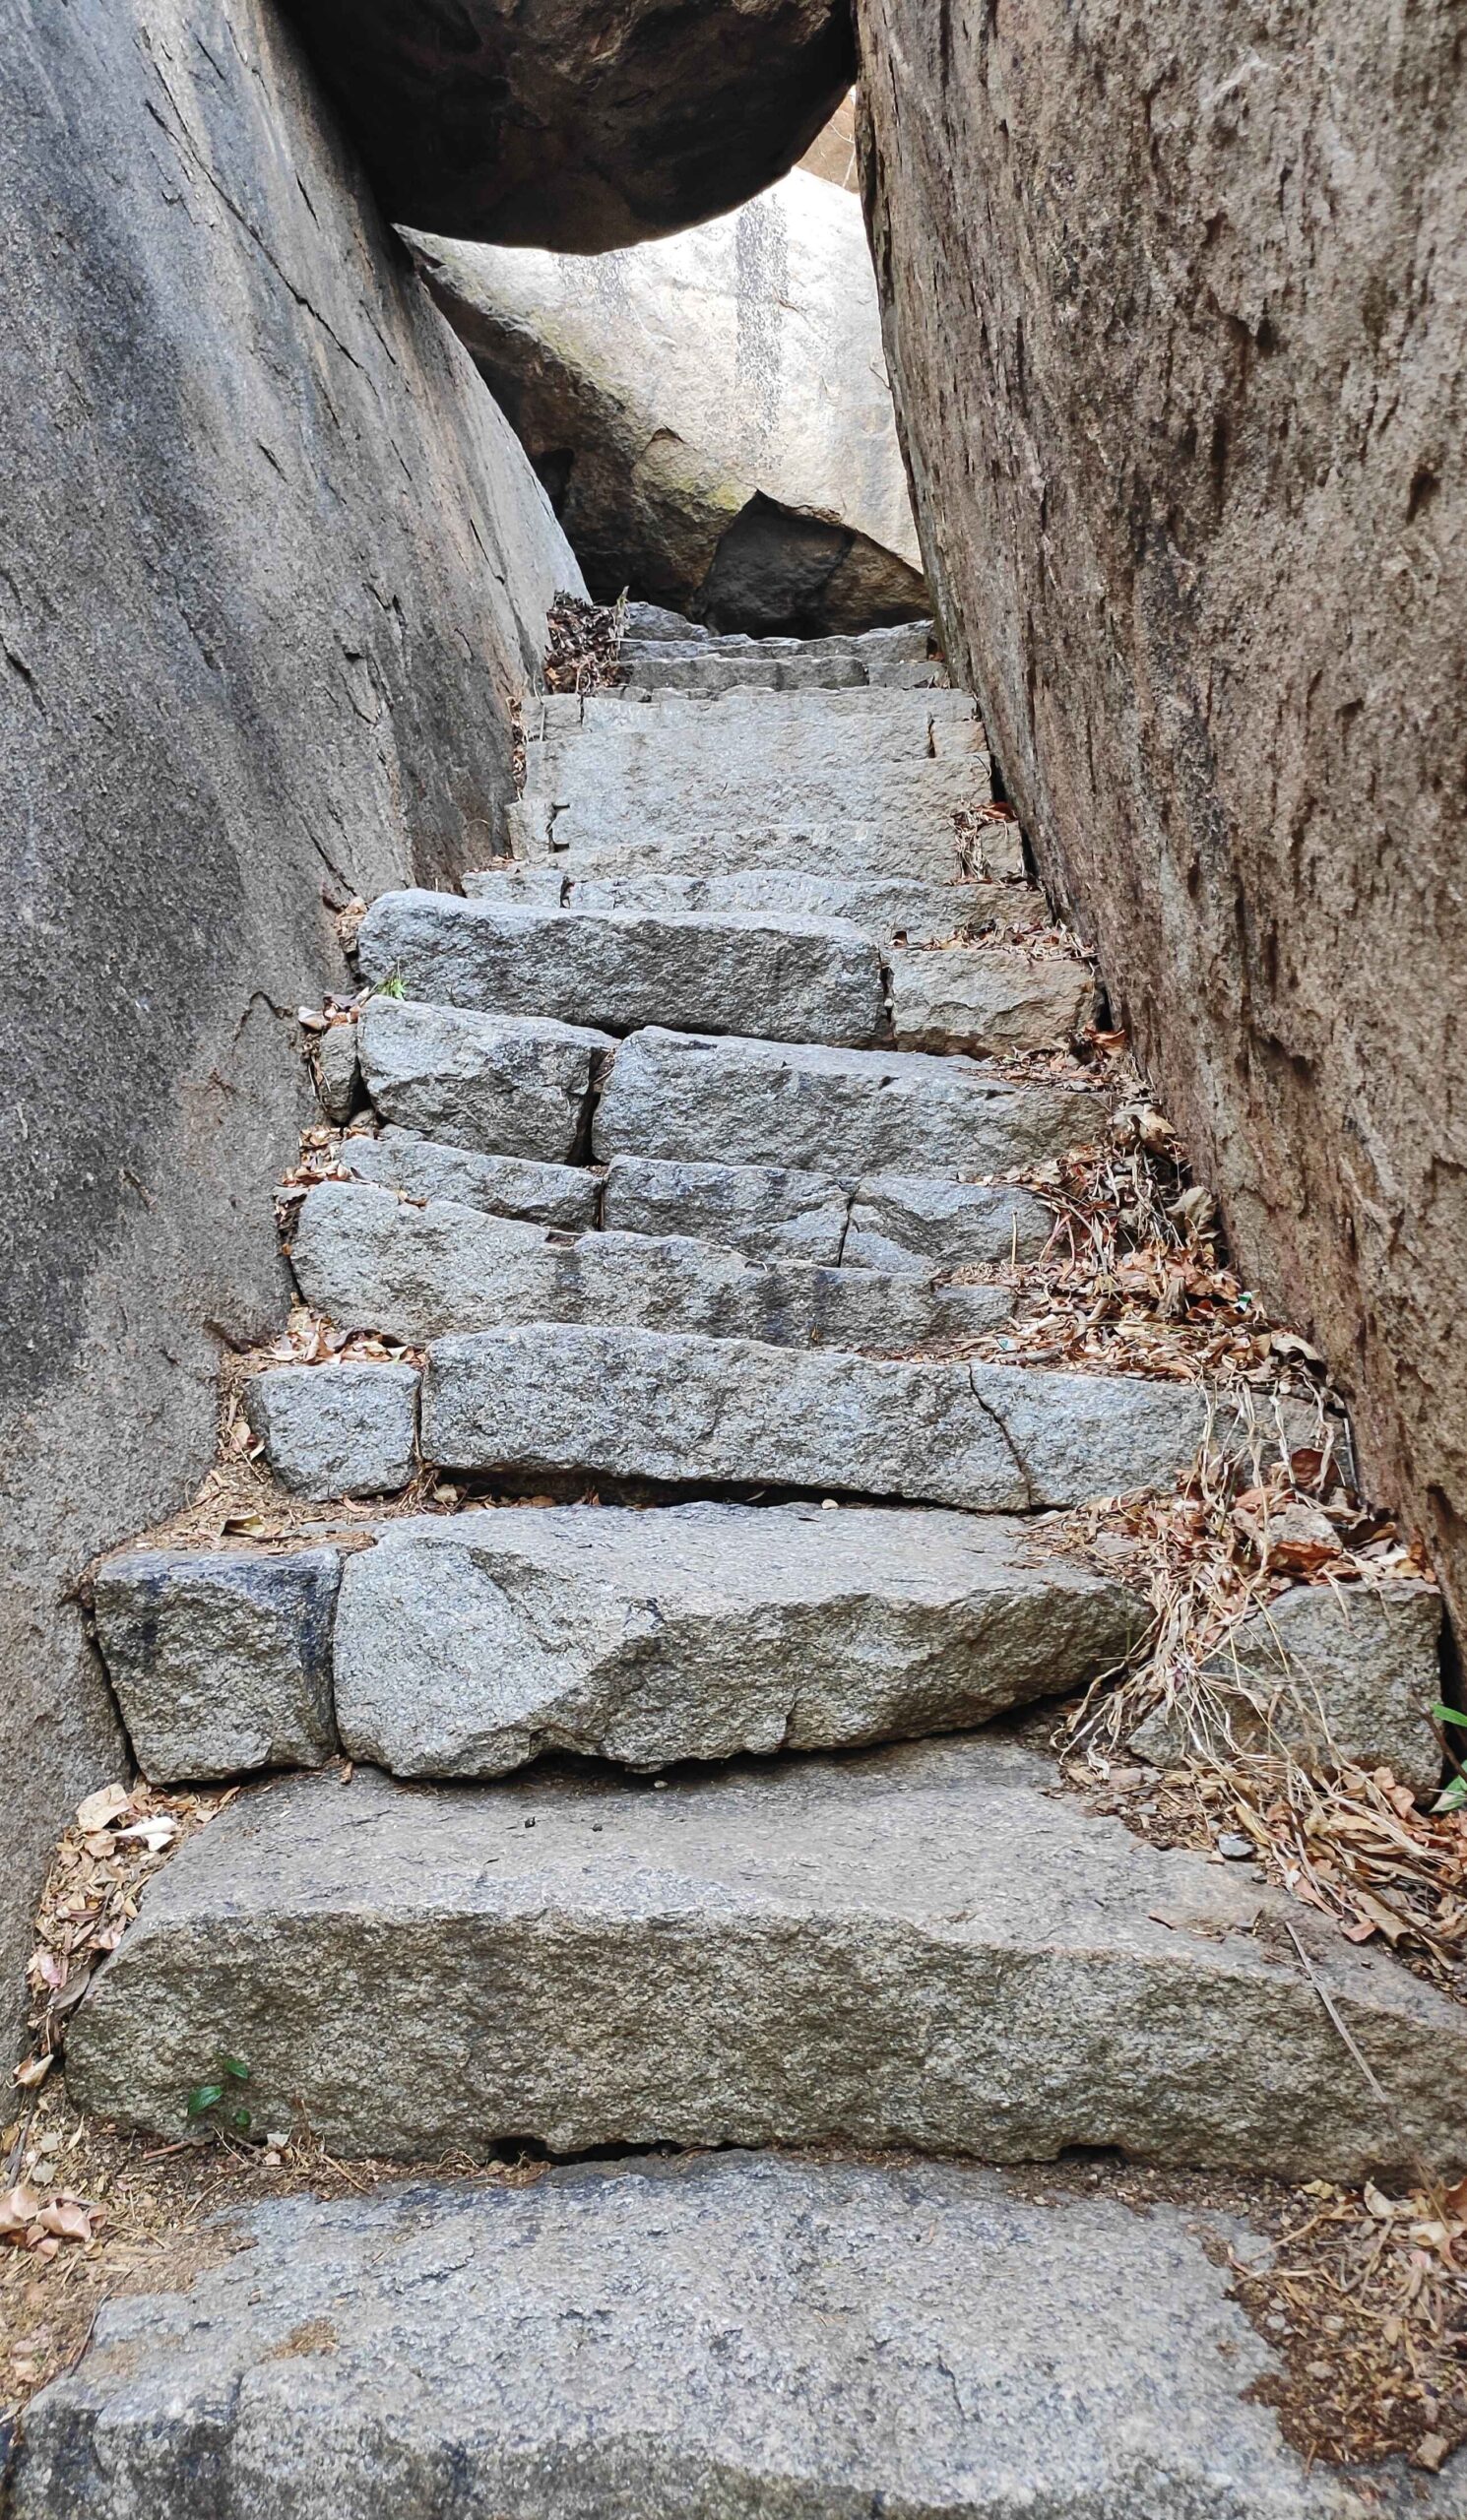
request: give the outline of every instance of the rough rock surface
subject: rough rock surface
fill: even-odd
[[[602,257],[539,253],[415,234],[409,237],[435,296],[508,414],[546,484],[595,596],[610,603],[626,588],[727,630],[823,635],[925,615],[929,609],[882,351],[880,317],[863,219],[855,198],[797,171],[732,215],[666,239]]]
[[[271,1469],[284,1487],[312,1501],[396,1491],[407,1484],[417,1465],[415,1445],[418,1374],[412,1365],[388,1363],[334,1363],[330,1365],[276,1367],[252,1376],[243,1387],[248,1421],[264,1442]]]
[[[1288,10],[1032,0],[997,17],[984,0],[861,0],[870,205],[893,372],[950,660],[981,696],[997,757],[1046,871],[1072,901],[1168,1109],[1214,1186],[1247,1277],[1325,1350],[1352,1396],[1368,1477],[1435,1540],[1459,1611],[1467,1610],[1467,1151],[1459,1094],[1467,935],[1459,726],[1467,662],[1467,500],[1461,374],[1467,366],[1467,78],[1457,10],[1442,0],[1400,13],[1354,0],[1302,0]]]
[[[840,1263],[850,1204],[848,1187],[811,1172],[792,1168],[615,1157],[607,1167],[602,1200],[606,1229],[647,1234],[691,1233],[754,1256],[784,1256],[829,1267]]]
[[[81,2106],[177,2137],[201,2059],[223,2049],[246,2058],[263,2122],[299,2107],[330,2153],[420,2157],[529,2136],[561,2153],[603,2145],[850,2142],[1046,2161],[1069,2146],[1112,2147],[1150,2161],[1349,2179],[1416,2165],[1446,2174],[1467,2161],[1460,2096],[1467,2060],[1463,2010],[1381,1952],[1363,1954],[1288,1895],[1183,1851],[1158,1851],[1054,1791],[1052,1763],[984,1736],[853,1755],[684,1772],[660,1787],[583,1771],[433,1795],[358,1768],[352,1780],[288,1780],[229,1806],[147,1886],[138,1919],[72,2018],[67,2076]],[[1368,2059],[1385,2103],[1343,2055],[1320,1986]],[[1310,1959],[1308,1976],[1281,1925],[1287,1915]]]
[[[510,1018],[381,996],[370,1001],[357,1024],[363,1080],[381,1117],[473,1152],[562,1163],[572,1154],[582,1133],[599,1057],[616,1046],[610,1037],[588,1029],[531,1017]]]
[[[342,1553],[333,1546],[315,1546],[274,1556],[248,1549],[134,1549],[115,1556],[99,1568],[93,1591],[98,1641],[142,1774],[154,1783],[221,1777],[260,1767],[318,1763],[337,1746],[332,1712],[332,1634]]]
[[[451,12],[403,7],[400,0],[291,0],[291,7],[393,218],[453,235],[595,255],[708,220],[764,191],[797,161],[836,107],[853,72],[850,16],[835,0],[459,0]]]
[[[375,1187],[332,1181],[314,1188],[304,1203],[291,1248],[294,1271],[307,1301],[343,1329],[374,1329],[413,1346],[444,1335],[536,1321],[641,1326],[802,1347],[807,1344],[895,1352],[960,1341],[998,1326],[1011,1310],[1011,1296],[1000,1287],[933,1285],[929,1279],[849,1272],[776,1255],[754,1258],[692,1236],[597,1231],[566,1244],[551,1242],[545,1228],[438,1201],[419,1208]]]
[[[261,0],[30,0],[9,15],[0,72],[0,392],[9,419],[0,600],[3,785],[12,839],[0,870],[0,918],[15,951],[4,999],[5,1290],[14,1334],[3,1345],[0,1652],[13,1718],[0,1803],[0,1984],[18,1995],[45,1850],[78,1799],[121,1771],[122,1740],[74,1596],[89,1560],[177,1509],[213,1458],[219,1342],[247,1343],[277,1321],[285,1287],[264,1184],[313,1109],[292,1013],[348,983],[328,907],[407,881],[446,881],[499,840],[512,785],[509,702],[536,671],[547,599],[580,574],[528,462],[379,215],[281,12]]]
[[[876,943],[847,921],[734,913],[724,916],[621,911],[598,914],[415,890],[385,895],[374,904],[359,932],[357,955],[363,976],[375,982],[396,972],[411,997],[508,1015],[524,1014],[625,1032],[654,1022],[679,1029],[861,1045],[879,1038],[885,1016],[882,965]]]
[[[660,915],[682,913],[718,917],[731,913],[844,919],[883,941],[900,934],[914,944],[940,943],[962,930],[975,932],[1013,915],[1013,895],[998,883],[927,883],[898,878],[852,878],[834,870],[823,875],[772,868],[723,874],[627,873],[621,876],[575,878],[550,867],[525,867],[466,874],[462,888],[472,899],[533,899],[580,913],[644,912]]]
[[[495,1510],[395,1524],[349,1563],[336,1626],[335,1700],[345,1749],[399,1776],[495,1777],[552,1749],[590,1753],[641,1769],[740,1754],[835,1747],[971,1728],[1011,1706],[1080,1686],[1123,1659],[1148,1614],[1116,1586],[1028,1546],[1028,1526],[946,1513],[697,1504],[642,1513],[606,1507]]]
[[[1053,1210],[1028,1190],[930,1177],[889,1174],[866,1177],[856,1186],[842,1257],[845,1266],[889,1271],[908,1269],[953,1269],[1034,1259],[1043,1250],[1056,1223]]]
[[[949,948],[897,948],[890,957],[891,1028],[898,1046],[1002,1055],[1016,1050],[1066,1047],[1094,1013],[1094,982],[1083,964],[1057,957],[1029,957],[1020,952],[957,946]]]
[[[501,1156],[485,1156],[421,1138],[408,1130],[389,1126],[374,1136],[354,1135],[342,1144],[341,1160],[354,1177],[423,1200],[446,1200],[492,1214],[578,1232],[596,1226],[601,1194],[600,1176],[582,1166]]]
[[[318,1039],[311,1053],[317,1094],[325,1118],[341,1126],[351,1117],[358,1099],[360,1083],[354,1024],[332,1024]]]
[[[1102,1108],[1092,1098],[1060,1087],[1011,1084],[966,1058],[935,1062],[918,1053],[849,1050],[683,1035],[650,1027],[622,1043],[595,1113],[592,1142],[599,1162],[626,1154],[863,1173],[913,1168],[1002,1171],[1052,1159],[1084,1135],[1088,1118]]]
[[[1442,1772],[1442,1755],[1428,1715],[1442,1694],[1440,1595],[1426,1584],[1390,1583],[1375,1591],[1300,1586],[1243,1621],[1223,1651],[1201,1667],[1202,1691],[1186,1722],[1158,1710],[1131,1734],[1131,1747],[1147,1760],[1164,1761],[1185,1753],[1189,1740],[1222,1752],[1285,1747],[1308,1765],[1386,1766],[1422,1796],[1435,1792]]]
[[[899,2167],[732,2155],[553,2169],[532,2185],[424,2180],[329,2202],[293,2197],[230,2213],[219,2231],[223,2257],[180,2289],[106,2304],[81,2364],[30,2409],[13,2488],[15,2520],[196,2520],[202,2444],[222,2511],[338,2512],[372,2520],[438,2508],[446,2476],[464,2512],[668,2520],[676,2512],[842,2520],[859,2511],[940,2520],[1013,2520],[1017,2495],[1050,2520],[1431,2520],[1458,2507],[1457,2461],[1438,2482],[1307,2472],[1271,2410],[1285,2370],[1230,2295],[1229,2246],[1246,2261],[1264,2237],[1229,2216],[1163,2202],[1140,2214],[1118,2195],[1049,2193],[996,2172],[916,2162]]]
[[[1072,1506],[1090,1497],[1173,1480],[1189,1467],[1208,1417],[1201,1389],[1129,1377],[1052,1373],[989,1364],[886,1361],[836,1350],[790,1350],[742,1339],[547,1325],[438,1340],[429,1351],[422,1394],[423,1458],[449,1469],[573,1472],[686,1484],[762,1483],[934,1501],[987,1513]]]
[[[709,836],[731,827],[731,803],[740,832],[782,828],[799,815],[803,825],[863,826],[892,835],[892,855],[869,871],[944,881],[959,871],[954,814],[986,803],[990,793],[989,764],[971,703],[959,692],[792,694],[748,690],[712,701],[674,693],[641,704],[613,698],[554,699],[542,704],[543,735],[532,731],[527,751],[526,795],[515,821],[516,855],[532,856],[536,814],[543,818],[542,854],[564,851],[567,872],[576,873],[579,859],[633,843],[644,854],[631,862],[655,871],[660,860],[645,853],[647,837],[700,842],[699,869],[718,870]],[[821,871],[867,871],[836,846]],[[935,751],[939,724],[950,739]]]

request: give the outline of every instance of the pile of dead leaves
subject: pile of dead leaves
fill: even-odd
[[[547,641],[543,664],[545,688],[552,693],[589,693],[615,686],[622,678],[619,660],[626,619],[626,599],[624,595],[615,605],[602,606],[563,592],[557,594],[547,615]]]
[[[1278,2410],[1282,2430],[1306,2454],[1373,2462],[1401,2454],[1433,2474],[1467,2436],[1467,2181],[1391,2197],[1371,2183],[1359,2192],[1316,2181],[1291,2195],[1264,2260],[1231,2258],[1236,2293],[1262,2335],[1289,2346],[1287,2374],[1258,2383],[1254,2394]]]
[[[1027,882],[1025,875],[1011,876],[1006,872],[994,878],[990,870],[989,851],[996,846],[1000,833],[1009,841],[1018,818],[1007,804],[993,802],[955,808],[952,819],[957,840],[959,868],[963,878],[1011,882]]]
[[[24,2092],[34,2092],[45,2081],[64,2043],[67,2019],[85,1992],[93,1970],[116,1947],[136,1912],[142,1887],[178,1847],[233,1796],[229,1793],[210,1795],[165,1792],[140,1782],[130,1787],[119,1783],[98,1790],[84,1800],[53,1854],[36,1920],[36,1942],[27,1970],[32,2001],[32,2051],[13,2077]]]

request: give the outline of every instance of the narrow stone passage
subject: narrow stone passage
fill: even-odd
[[[1467,2014],[1376,1944],[1366,1952],[1247,1870],[1154,1846],[1055,1791],[1052,1761],[993,1721],[1114,1671],[1147,1624],[1135,1592],[1058,1548],[1047,1515],[1182,1476],[1208,1431],[1223,1454],[1249,1439],[1196,1383],[1026,1364],[1005,1349],[1005,1267],[1042,1249],[1052,1211],[1018,1178],[1105,1130],[1089,967],[1012,940],[1044,919],[969,697],[941,686],[923,628],[808,644],[648,637],[627,646],[622,687],[537,705],[511,859],[448,894],[388,894],[360,926],[360,1019],[324,1035],[319,1074],[341,1160],[294,1207],[289,1253],[304,1301],[338,1328],[396,1342],[395,1359],[269,1364],[244,1386],[250,1426],[300,1517],[290,1546],[137,1546],[100,1570],[96,1628],[143,1771],[153,1782],[257,1780],[168,1863],[70,2023],[66,2075],[82,2108],[178,2142],[215,2058],[246,2059],[257,2126],[307,2125],[334,2156],[463,2166],[529,2143],[556,2156],[738,2147],[727,2159],[560,2169],[524,2196],[436,2180],[345,2204],[265,2208],[251,2254],[206,2276],[186,2301],[137,2300],[109,2314],[80,2372],[36,2402],[15,2489],[17,2520],[183,2520],[206,2430],[218,2511],[566,2515],[1016,2514],[1300,2520],[1369,2507],[1293,2458],[1252,2388],[1270,2362],[1186,2214],[1027,2196],[989,2168],[1096,2149],[1158,2168],[1325,2179],[1463,2167]],[[343,1539],[342,1501],[379,1500]]]

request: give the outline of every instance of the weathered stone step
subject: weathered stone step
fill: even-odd
[[[335,1626],[335,1707],[344,1748],[399,1776],[484,1778],[503,1774],[550,1750],[575,1751],[645,1769],[754,1752],[837,1747],[971,1728],[1033,1698],[1081,1686],[1122,1661],[1148,1621],[1145,1606],[1077,1565],[1034,1552],[1032,1526],[948,1513],[702,1504],[642,1512],[604,1507],[493,1510],[384,1525],[375,1545],[347,1561]]]
[[[548,838],[557,851],[636,842],[648,830],[696,838],[731,823],[751,830],[800,817],[816,823],[880,825],[951,847],[954,812],[984,804],[990,796],[989,764],[972,702],[959,692],[836,692],[804,694],[737,692],[714,701],[670,694],[641,706],[610,698],[549,700],[543,704],[543,733],[527,745],[525,797],[542,799],[553,822]]]
[[[1012,1298],[999,1287],[943,1287],[918,1276],[869,1274],[776,1257],[756,1259],[692,1236],[590,1231],[571,1243],[552,1242],[545,1228],[436,1200],[419,1208],[377,1186],[331,1181],[314,1188],[303,1204],[291,1242],[292,1263],[305,1299],[342,1329],[369,1329],[414,1345],[454,1333],[527,1322],[629,1324],[800,1346],[810,1343],[894,1352],[969,1339],[1002,1322]]]
[[[369,1000],[356,1027],[362,1080],[382,1118],[473,1152],[564,1164],[581,1145],[599,1066],[616,1046],[613,1037],[585,1028],[528,1016],[500,1016],[383,996]]]
[[[1133,2160],[1336,2178],[1467,2165],[1467,2014],[1382,1952],[1360,1953],[1327,1921],[1233,1868],[1151,1847],[1055,1791],[1049,1761],[982,1735],[869,1753],[681,1773],[659,1788],[583,1770],[445,1793],[389,1783],[371,1771],[280,1784],[228,1805],[145,1888],[139,1917],[72,2018],[66,2061],[73,2098],[90,2113],[183,2136],[189,2095],[221,2050],[247,2062],[255,2120],[266,2129],[302,2117],[331,2154],[428,2159],[531,2137],[563,2154],[603,2146],[824,2141],[1045,2161],[1070,2146],[1115,2147]],[[1383,2107],[1343,2044],[1338,2019],[1385,2095]]]
[[[832,1265],[918,1274],[1032,1259],[1043,1249],[1053,1228],[1053,1212],[1028,1190],[935,1178],[882,1177],[838,1180],[797,1168],[616,1156],[606,1172],[602,1211],[606,1228],[654,1235],[681,1231],[757,1255],[776,1252]]]
[[[1142,2212],[1107,2185],[1086,2195],[959,2165],[729,2155],[554,2168],[530,2186],[427,2178],[326,2201],[306,2195],[223,2208],[219,2250],[175,2285],[106,2302],[79,2365],[29,2408],[12,2483],[14,2520],[199,2520],[205,2456],[212,2512],[384,2520],[455,2511],[532,2520],[1396,2520],[1458,2508],[1457,2459],[1439,2481],[1310,2469],[1284,2438],[1276,2409],[1290,2388],[1284,2362],[1233,2298],[1228,2251],[1267,2262],[1267,2227],[1189,2188]]]
[[[102,1564],[94,1586],[97,1637],[142,1771],[154,1782],[224,1778],[260,1767],[319,1764],[339,1746],[399,1776],[494,1777],[557,1748],[646,1768],[748,1752],[845,1746],[974,1726],[1037,1696],[1082,1686],[1125,1658],[1147,1615],[1118,1586],[1035,1545],[1032,1525],[932,1511],[702,1504],[641,1512],[592,1507],[468,1511],[367,1525],[351,1548],[335,1540],[272,1553],[243,1546],[127,1549]]]
[[[885,1013],[883,968],[878,945],[850,924],[754,913],[720,917],[624,912],[596,914],[415,890],[383,895],[369,910],[359,932],[356,958],[368,981],[398,977],[409,997],[504,1015],[536,1016],[626,1033],[653,1022],[679,1029],[866,1045],[882,1037]]]
[[[670,643],[663,647],[626,645],[620,655],[625,681],[610,695],[632,703],[670,692],[716,697],[743,689],[768,689],[783,692],[828,691],[844,688],[920,689],[943,685],[946,678],[941,668],[929,661],[864,660],[853,654],[762,656],[757,652],[719,654]],[[823,649],[830,643],[809,642],[810,648]]]
[[[980,881],[924,882],[914,878],[857,877],[760,867],[721,874],[637,873],[579,878],[551,866],[503,865],[464,875],[462,888],[469,899],[523,901],[586,914],[636,913],[721,917],[734,914],[845,920],[884,942],[901,935],[916,944],[944,942],[962,931],[975,933],[1043,907],[1033,888]]]
[[[875,819],[820,818],[817,812],[799,815],[797,798],[787,798],[778,811],[742,815],[737,791],[686,816],[647,816],[623,827],[558,817],[548,796],[528,794],[506,810],[513,857],[528,868],[548,868],[572,879],[607,879],[654,874],[696,877],[758,871],[849,880],[914,880],[942,887],[966,875],[1018,883],[1026,874],[1019,826],[1012,821],[986,822],[962,840],[950,816],[915,818],[901,811]]]
[[[1105,1105],[1096,1095],[1059,1086],[1013,1084],[968,1058],[686,1035],[651,1027],[623,1041],[594,1116],[593,1145],[598,1162],[624,1154],[678,1160],[788,1166],[826,1173],[1005,1172],[1048,1161],[1096,1136],[1104,1126]]]
[[[892,1038],[901,1048],[1000,1054],[1029,1049],[1063,1048],[1078,1038],[1095,1013],[1095,983],[1085,964],[1059,955],[1032,957],[1021,951],[968,946],[910,946],[888,949]]]
[[[885,1360],[834,1349],[800,1351],[739,1339],[548,1325],[442,1339],[429,1349],[420,1400],[423,1457],[448,1471],[583,1475],[706,1486],[763,1484],[948,1504],[980,1512],[1028,1512],[1171,1482],[1189,1468],[1209,1418],[1207,1396],[1198,1386],[981,1363]]]
[[[418,1136],[410,1130],[389,1126],[374,1135],[359,1132],[342,1141],[341,1161],[355,1178],[397,1191],[418,1200],[446,1200],[492,1214],[576,1232],[596,1228],[600,1213],[603,1176],[585,1166],[475,1153]]]

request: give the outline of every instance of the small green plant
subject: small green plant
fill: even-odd
[[[215,2068],[218,2078],[203,2081],[189,2092],[185,2111],[191,2123],[213,2122],[242,2136],[249,2133],[252,2122],[251,2111],[238,2102],[237,2086],[250,2081],[250,2068],[242,2059],[220,2051],[216,2056]]]
[[[1448,1783],[1433,1808],[1435,1813],[1448,1813],[1467,1806],[1467,1774],[1460,1770]],[[1467,1715],[1439,1701],[1430,1711],[1438,1725],[1449,1725],[1467,1729]]]
[[[406,999],[407,993],[399,969],[395,967],[388,976],[377,984],[374,994],[401,1001]]]

